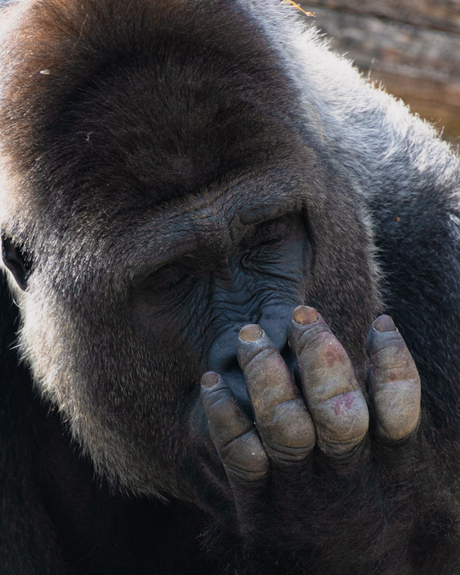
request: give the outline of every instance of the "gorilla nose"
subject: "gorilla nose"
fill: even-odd
[[[230,329],[227,329],[216,338],[212,344],[209,351],[207,365],[207,370],[217,372],[222,375],[237,368],[239,369],[236,354],[236,350],[239,332],[243,325],[244,324],[232,326]]]
[[[220,374],[230,388],[240,406],[246,414],[252,418],[252,411],[251,404],[244,375],[238,363],[236,352],[239,332],[247,324],[239,322],[219,335],[214,341],[209,350],[206,368],[207,371],[214,371]],[[260,316],[259,324],[278,349],[291,372],[293,372],[296,364],[296,358],[288,344],[287,339],[288,322],[291,314],[287,314],[288,321],[282,321]]]
[[[257,321],[235,322],[216,337],[210,347],[207,360],[207,370],[217,372],[223,375],[229,372],[239,369],[236,353],[239,332],[245,325],[253,323],[259,325],[270,339],[281,354],[290,368],[294,368],[295,357],[288,344],[287,336],[293,309],[284,306],[281,307],[273,306],[256,315]]]
[[[236,353],[239,330],[246,324],[241,323],[233,326],[218,336],[214,341],[209,351],[207,363],[206,367],[208,371],[214,371],[220,374],[230,388],[238,404],[248,417],[253,417],[252,410],[244,375],[239,366]]]

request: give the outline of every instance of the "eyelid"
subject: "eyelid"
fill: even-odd
[[[260,224],[256,226],[245,235],[244,239],[244,243],[250,246],[254,246],[274,240],[281,239],[289,232],[289,227],[287,218],[283,216]]]
[[[170,262],[157,269],[153,272],[144,280],[143,285],[149,289],[150,291],[159,290],[171,289],[179,284],[183,283],[186,278],[190,276],[188,269],[180,265],[176,262]]]

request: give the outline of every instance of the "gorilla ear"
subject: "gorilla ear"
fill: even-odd
[[[2,251],[2,258],[5,265],[10,271],[15,279],[19,287],[23,290],[25,290],[27,286],[27,277],[31,267],[28,265],[24,256],[20,248],[14,245],[11,239],[3,234],[1,235]]]

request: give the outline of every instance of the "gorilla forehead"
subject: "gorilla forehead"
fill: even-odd
[[[229,91],[227,85],[231,70],[225,70],[225,62],[214,63],[211,59],[197,58],[195,49],[187,50],[191,57],[176,58],[173,49],[168,50],[168,54],[133,73],[118,66],[114,75],[106,72],[95,79],[90,89],[82,89],[66,103],[67,111],[61,117],[58,126],[51,125],[48,132],[52,139],[60,132],[53,150],[59,147],[64,155],[72,150],[72,157],[64,158],[63,166],[71,164],[73,173],[79,176],[75,183],[75,195],[67,195],[73,201],[80,197],[87,206],[88,196],[110,202],[114,197],[125,206],[147,207],[195,193],[224,181],[228,182],[234,175],[251,174],[292,161],[293,150],[298,150],[302,143],[290,120],[268,101],[259,86],[252,86],[254,78],[241,73],[240,91]],[[241,70],[233,70],[233,76],[238,76]]]
[[[10,58],[4,65],[10,68],[4,91],[8,103],[0,120],[0,127],[4,151],[22,171],[22,207],[30,189],[36,202],[56,221],[60,211],[77,219],[82,211],[102,214],[112,218],[122,209],[147,207],[199,191],[235,174],[259,172],[268,166],[289,164],[303,145],[296,94],[260,29],[242,10],[236,11],[234,3],[223,1],[195,3],[185,2],[139,2],[113,1],[62,3],[56,0],[40,12],[29,11],[25,17],[31,21],[14,40],[6,34],[10,53],[21,50],[21,59]],[[48,174],[46,182],[41,178],[45,166]]]

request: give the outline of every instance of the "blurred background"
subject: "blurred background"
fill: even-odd
[[[331,39],[331,48],[342,54],[346,54],[365,75],[383,84],[389,92],[403,99],[414,112],[434,123],[445,138],[460,147],[460,0],[323,0],[303,2],[296,0],[302,9],[315,15],[307,18]]]

